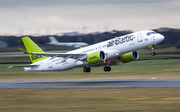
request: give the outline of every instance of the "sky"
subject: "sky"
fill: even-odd
[[[33,35],[37,33],[44,35],[47,34],[57,34],[76,31],[81,33],[100,32],[115,30],[131,30],[136,31],[141,30],[154,29],[162,27],[180,28],[180,10],[179,3],[180,5],[180,0],[0,0],[0,35],[10,34],[15,35],[21,34],[22,35]]]

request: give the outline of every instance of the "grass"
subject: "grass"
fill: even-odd
[[[5,62],[24,62],[31,63],[31,61],[29,57],[1,57],[0,59],[0,63]]]
[[[126,89],[0,89],[0,94],[1,92],[0,98],[1,102],[0,103],[0,112],[28,112],[32,111],[39,112],[96,112],[128,112],[135,111],[152,112],[156,111],[161,112],[175,112],[180,110],[180,88],[130,88]]]

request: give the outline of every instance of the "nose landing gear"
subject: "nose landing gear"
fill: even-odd
[[[151,55],[154,56],[157,54],[154,52],[152,52]]]
[[[155,46],[153,45],[149,46],[149,48],[150,48],[152,52],[151,53],[152,56],[155,56],[156,54],[157,53],[153,52]]]

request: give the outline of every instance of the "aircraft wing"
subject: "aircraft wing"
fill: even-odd
[[[40,55],[52,57],[58,57],[71,58],[82,60],[86,58],[87,54],[81,54],[83,53],[76,54],[78,53],[41,53],[29,52],[28,54],[36,55]]]
[[[28,52],[25,50],[21,48],[17,48],[25,54],[38,55],[40,55],[52,57],[58,57],[71,58],[75,59],[84,60],[87,56],[87,54],[79,53],[50,53],[42,52],[44,53],[34,52]]]
[[[25,67],[35,67],[39,65],[20,65],[18,66],[10,66],[7,68],[12,68]]]

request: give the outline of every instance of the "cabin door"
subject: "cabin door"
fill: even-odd
[[[142,33],[139,33],[137,36],[138,42],[142,42],[143,41],[142,37]]]
[[[51,68],[52,68],[52,61],[50,60],[48,60],[48,67]]]

